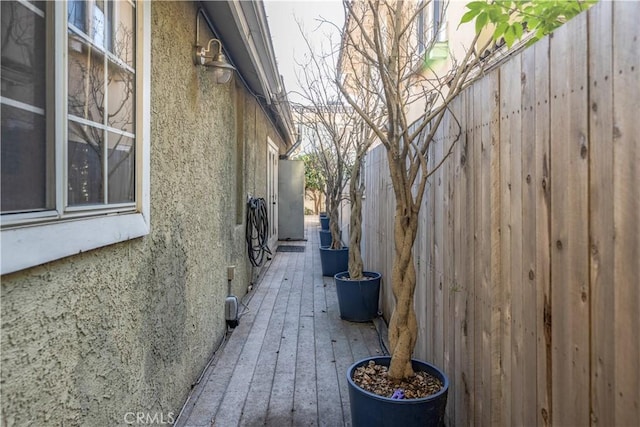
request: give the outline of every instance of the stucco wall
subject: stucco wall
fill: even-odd
[[[191,50],[195,35],[196,6],[190,2],[152,2],[151,233],[145,237],[85,253],[2,277],[1,290],[2,327],[1,346],[2,425],[123,425],[128,411],[162,415],[164,422],[177,415],[191,387],[225,332],[224,301],[227,294],[227,265],[237,265],[232,291],[241,297],[256,274],[246,258],[243,224],[236,224],[236,164],[244,165],[245,191],[256,196],[265,196],[266,137],[281,141],[253,97],[245,96],[244,160],[236,162],[237,149],[235,118],[235,85],[214,85],[208,72],[192,65]]]

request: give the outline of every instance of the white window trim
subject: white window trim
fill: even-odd
[[[136,181],[136,212],[120,214],[104,214],[100,216],[24,226],[2,230],[0,236],[0,274],[7,274],[83,252],[147,235],[150,231],[150,116],[151,25],[150,1],[140,0],[137,4],[138,21],[137,36],[142,38],[141,48],[136,50],[136,81],[141,99],[136,106],[137,125],[136,130],[136,174],[140,177]],[[56,14],[63,13],[62,8],[56,8]],[[62,71],[56,68],[56,72]]]

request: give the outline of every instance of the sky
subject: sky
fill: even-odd
[[[267,14],[269,27],[276,56],[279,71],[283,78],[291,102],[300,102],[301,98],[292,93],[299,88],[295,77],[296,67],[295,59],[302,59],[307,47],[301,35],[296,22],[296,18],[301,22],[305,31],[310,37],[312,44],[319,44],[322,39],[326,37],[332,32],[330,26],[326,25],[319,26],[319,17],[335,23],[341,28],[344,21],[344,14],[341,0],[265,0],[264,3]],[[335,31],[332,35],[336,41],[338,36]]]

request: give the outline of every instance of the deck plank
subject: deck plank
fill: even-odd
[[[269,406],[267,421],[267,425],[277,425],[281,426],[292,425],[294,388],[297,346],[299,318],[300,314],[301,287],[299,282],[300,278],[295,271],[295,261],[288,266],[283,283],[287,282],[289,288],[284,325],[283,326],[278,357]],[[293,254],[288,258],[301,258],[300,254]]]
[[[298,336],[298,343],[296,363],[296,376],[295,380],[293,424],[297,426],[316,426],[318,418],[317,405],[315,358],[314,304],[313,280],[314,252],[310,247],[305,253],[304,262],[304,272],[301,285],[302,291],[300,305],[300,314]]]
[[[265,397],[270,396],[273,382],[284,321],[287,298],[284,297],[289,288],[281,286],[285,277],[284,273],[287,267],[286,263],[280,268],[275,268],[279,273],[274,279],[278,287],[278,292],[272,295],[267,331],[265,335],[256,365],[261,367],[259,372],[254,373],[244,407],[242,416],[240,420],[240,425],[264,425],[270,399]],[[280,262],[284,259],[280,257],[276,257]],[[265,312],[267,307],[265,303]]]

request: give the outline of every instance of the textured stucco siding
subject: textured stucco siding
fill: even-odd
[[[236,176],[244,176],[244,191],[259,198],[265,196],[266,138],[282,142],[253,96],[245,93],[239,98],[244,104],[244,159],[237,163],[236,112],[236,91],[246,91],[232,84],[215,85],[207,71],[192,65],[191,51],[195,36],[196,5],[191,2],[152,2],[151,163],[151,233],[146,237],[113,245],[2,277],[1,290],[1,349],[2,425],[78,425],[107,426],[124,424],[127,411],[162,415],[164,421],[176,417],[189,391],[225,332],[224,301],[227,294],[227,265],[237,266],[231,291],[241,297],[258,272],[250,268],[246,254],[243,224],[236,224],[236,197],[247,197],[236,192]],[[237,164],[243,165],[243,173],[236,174]]]

